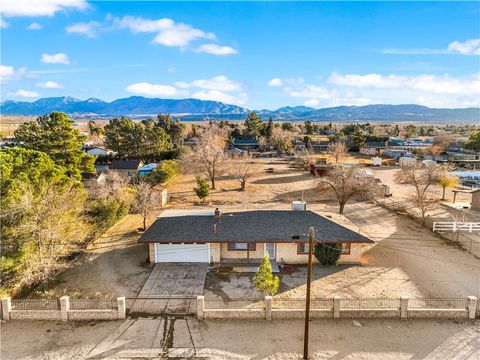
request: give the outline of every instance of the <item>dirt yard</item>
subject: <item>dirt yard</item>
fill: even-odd
[[[110,229],[102,236],[89,246],[85,255],[78,264],[61,274],[51,290],[52,296],[59,296],[66,294],[73,297],[92,298],[106,298],[111,299],[120,296],[136,296],[141,289],[153,266],[147,262],[148,250],[145,244],[138,244],[137,241],[140,236],[136,230],[142,223],[141,217],[137,215],[128,215]]]
[[[436,297],[464,297],[470,295],[480,296],[480,260],[449,242],[441,239],[408,218],[368,203],[347,203],[345,217],[337,214],[337,206],[330,193],[321,193],[314,189],[314,179],[307,173],[292,169],[287,161],[276,159],[261,159],[263,171],[249,183],[246,191],[239,191],[239,182],[231,177],[218,181],[218,189],[213,191],[206,204],[197,204],[192,189],[195,185],[194,175],[179,175],[169,186],[171,198],[168,208],[185,209],[199,209],[219,207],[223,210],[275,209],[289,209],[292,200],[306,199],[309,209],[331,216],[338,221],[371,238],[376,244],[365,249],[362,266],[314,267],[313,295],[317,297],[328,297],[336,295],[352,298],[360,297],[387,298],[403,296]],[[113,298],[117,296],[136,296],[142,287],[152,267],[146,262],[147,252],[146,246],[135,243],[139,236],[136,231],[141,221],[137,216],[129,215],[93,244],[82,262],[61,275],[58,283],[53,288],[56,295],[67,294],[71,296]],[[228,298],[258,296],[252,285],[252,277],[243,275],[220,275],[208,273],[205,292],[206,296]],[[303,297],[305,290],[305,267],[299,266],[293,274],[281,274],[280,296],[291,297]],[[274,172],[266,172],[270,167]]]

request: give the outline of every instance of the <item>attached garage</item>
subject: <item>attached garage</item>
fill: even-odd
[[[210,263],[210,244],[167,244],[153,243],[153,258],[155,263],[163,262],[198,263]]]

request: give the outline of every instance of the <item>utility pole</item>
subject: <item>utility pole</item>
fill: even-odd
[[[311,287],[312,265],[312,258],[314,234],[314,228],[310,227],[309,231],[308,260],[307,277],[306,300],[305,322],[304,341],[304,350],[303,359],[309,359],[309,353],[308,349],[309,341],[309,331],[310,309],[310,293]]]

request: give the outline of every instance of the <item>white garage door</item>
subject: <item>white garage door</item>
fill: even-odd
[[[155,243],[155,262],[206,262],[206,263],[210,262],[210,253],[209,244],[161,244]]]

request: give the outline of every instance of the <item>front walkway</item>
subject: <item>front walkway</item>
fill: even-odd
[[[143,298],[163,296],[190,296],[203,295],[205,281],[208,269],[208,264],[198,263],[157,263],[149,276],[138,296],[138,297]]]

